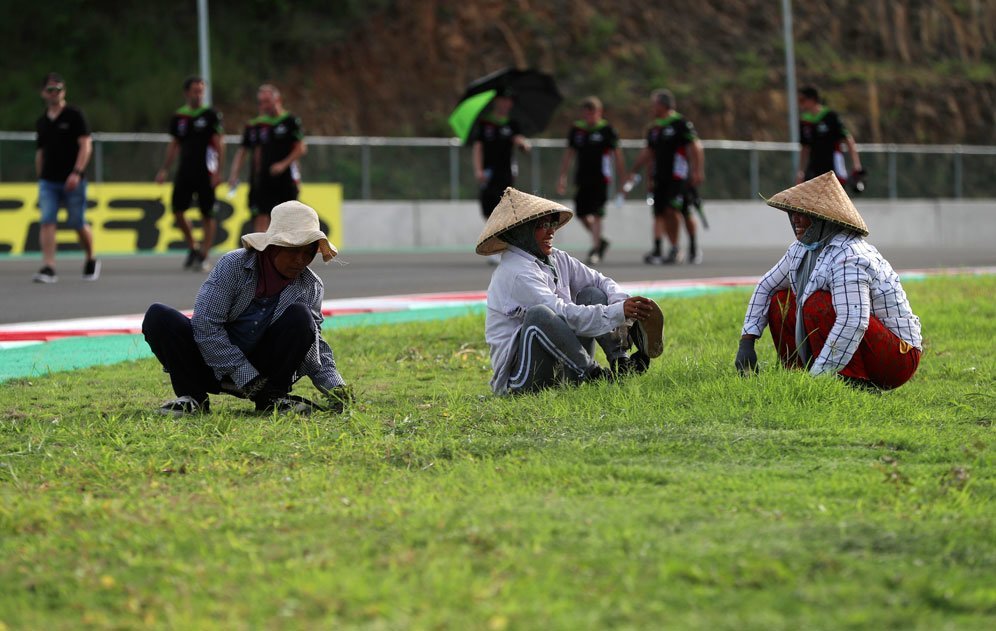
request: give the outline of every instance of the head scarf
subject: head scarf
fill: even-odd
[[[279,246],[268,246],[265,250],[257,253],[258,278],[254,298],[269,298],[279,294],[285,288],[295,280],[285,277],[277,271],[274,260],[279,251]]]
[[[499,239],[511,245],[519,248],[534,256],[552,271],[555,279],[557,278],[557,273],[549,258],[541,249],[536,239],[535,233],[538,223],[550,220],[550,215],[544,215],[535,219],[513,227],[497,235]]]
[[[827,242],[835,235],[846,230],[846,228],[832,222],[811,217],[812,223],[798,240],[806,251],[795,274],[795,284],[797,291],[797,307],[795,336],[799,357],[803,365],[807,365],[811,355],[803,320],[803,304],[801,297],[807,285],[821,253]],[[791,225],[791,213],[789,216]]]

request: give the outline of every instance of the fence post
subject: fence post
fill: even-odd
[[[370,200],[371,196],[370,156],[370,146],[368,142],[361,145],[361,195],[363,200]]]
[[[540,147],[533,145],[531,152],[531,181],[531,185],[533,194],[538,195],[542,195],[541,186]]]
[[[961,145],[957,145],[953,154],[954,166],[954,195],[955,199],[961,199],[963,194],[963,150]]]
[[[451,201],[459,201],[459,177],[460,175],[459,146],[456,142],[451,141],[449,149],[450,165],[450,195]]]
[[[751,193],[749,197],[753,198],[760,192],[759,173],[759,157],[756,149],[751,149],[749,152],[749,176]]]
[[[896,158],[896,150],[895,145],[890,145],[888,153],[888,183],[889,199],[894,200],[898,198],[897,171]]]
[[[94,153],[94,159],[95,181],[98,182],[103,182],[104,173],[103,162],[103,143],[98,139],[93,139]]]

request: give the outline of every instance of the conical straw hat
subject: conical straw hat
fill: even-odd
[[[514,227],[549,214],[559,213],[559,228],[565,224],[573,217],[573,213],[561,204],[508,187],[504,192],[500,201],[489,218],[477,242],[476,253],[482,255],[491,255],[507,249],[507,243],[498,238],[499,235]]]
[[[833,172],[829,172],[778,193],[765,201],[768,205],[782,210],[796,212],[837,224],[856,231],[867,237],[869,233],[867,226]]]

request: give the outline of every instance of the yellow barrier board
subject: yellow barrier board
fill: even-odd
[[[148,183],[88,183],[86,219],[94,234],[94,247],[98,254],[149,252],[165,252],[171,250],[185,250],[187,246],[169,208],[173,185]],[[20,254],[40,251],[39,236],[38,184],[0,184],[0,254]],[[219,220],[214,248],[225,251],[240,247],[241,235],[252,231],[247,200],[248,185],[242,183],[231,198],[226,197],[228,186],[220,186],[215,216]],[[342,188],[340,184],[306,184],[301,187],[300,200],[318,211],[323,229],[336,246],[343,247],[342,218]],[[74,230],[65,226],[66,211],[61,207],[58,217],[57,241],[59,249],[77,249],[77,236]],[[187,217],[194,227],[194,239],[200,239],[200,211],[195,207],[186,211]]]

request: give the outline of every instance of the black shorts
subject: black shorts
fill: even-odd
[[[297,199],[299,193],[298,186],[291,177],[277,179],[261,180],[256,186],[254,191],[256,206],[253,210],[253,216],[262,215],[269,216],[273,208],[281,203]]]
[[[676,210],[686,215],[689,211],[688,196],[688,184],[686,180],[671,180],[662,183],[658,181],[655,185],[653,213],[655,217],[660,217],[665,215],[668,210]]]
[[[501,183],[495,186],[490,185],[480,189],[479,197],[482,214],[485,219],[489,218],[500,201],[506,187],[514,185],[509,181],[508,183]]]
[[[210,181],[210,176],[200,177],[185,177],[181,176],[176,179],[174,183],[171,202],[174,213],[182,213],[192,206],[193,198],[196,194],[197,200],[197,205],[205,219],[214,217],[215,211],[215,205],[216,199],[215,190]]]
[[[607,186],[586,186],[584,187],[579,187],[575,196],[575,205],[576,213],[579,217],[588,216],[592,216],[605,217],[605,208],[608,197],[608,191]]]

